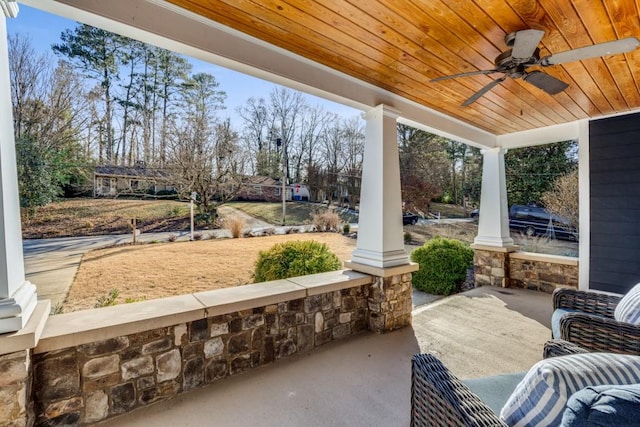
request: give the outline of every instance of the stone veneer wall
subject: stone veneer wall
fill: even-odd
[[[400,275],[396,275],[384,278],[380,277],[374,277],[370,289],[370,295],[368,301],[368,329],[377,333],[381,333],[398,329],[411,325],[412,312],[412,277],[411,273],[407,273]]]
[[[30,381],[29,377],[30,355],[30,351],[20,351],[0,356],[0,425],[10,427],[27,426],[28,403],[29,387]]]
[[[411,325],[411,273],[383,278],[374,277],[372,283],[202,319],[42,353],[33,356],[35,425],[88,425],[176,395],[297,353],[307,351],[331,341],[341,339],[368,329],[379,333]]]
[[[579,273],[578,262],[576,258],[568,257],[516,252],[509,255],[509,287],[528,289],[551,293],[558,287],[569,287],[578,288],[578,277]]]
[[[550,293],[558,287],[571,287],[578,288],[578,277],[579,271],[577,258],[533,253],[523,252],[495,251],[475,248],[474,265],[476,286],[490,286],[522,288]]]

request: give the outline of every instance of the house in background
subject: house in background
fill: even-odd
[[[280,180],[265,176],[254,176],[246,178],[236,196],[236,199],[242,201],[254,201],[277,202],[282,201],[282,184]],[[285,185],[285,196],[287,201],[309,201],[309,188],[305,185],[297,183]]]
[[[135,167],[119,166],[96,166],[94,173],[94,197],[114,197],[119,195],[142,194],[156,194],[162,191],[172,192],[176,189],[170,182],[169,174],[165,171],[154,168],[148,168],[142,163],[138,163]]]

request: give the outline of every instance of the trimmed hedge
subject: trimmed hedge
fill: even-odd
[[[419,270],[413,273],[412,279],[414,288],[431,294],[448,295],[456,291],[461,283],[465,280],[467,271],[473,264],[474,251],[460,241],[436,236],[421,247],[414,250],[411,255],[411,260],[419,264]]]
[[[338,257],[328,249],[326,244],[311,240],[312,241],[295,241],[277,244],[266,251],[261,251],[255,266],[254,281],[256,283],[330,271],[334,271],[340,269],[342,265]]]

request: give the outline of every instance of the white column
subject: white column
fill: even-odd
[[[4,12],[0,19],[0,87],[5,87],[0,93],[0,334],[17,331],[24,327],[32,313],[37,303],[36,287],[25,279],[18,190],[16,161],[9,74],[6,17],[16,17],[18,9],[16,3],[0,0],[0,9]]]
[[[363,114],[366,121],[365,136],[365,147],[363,164],[357,244],[350,264],[356,263],[379,268],[384,268],[406,264],[410,262],[404,247],[404,241],[402,219],[402,204],[396,120],[398,116],[396,112],[382,104]]]
[[[579,122],[578,152],[579,162],[579,246],[579,275],[578,282],[580,290],[588,290],[590,287],[590,144],[589,121],[586,119]]]
[[[514,241],[510,236],[508,222],[509,215],[508,210],[504,159],[505,149],[499,148],[484,149],[483,169],[478,234],[474,240],[474,245],[508,248],[514,246]]]

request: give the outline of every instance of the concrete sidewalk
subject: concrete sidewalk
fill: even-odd
[[[330,343],[307,354],[298,355],[180,396],[100,424],[104,426],[146,426],[150,425],[195,426],[215,425],[220,427],[249,425],[264,426],[407,426],[410,421],[410,361],[413,354],[426,351],[437,355],[460,378],[473,378],[501,373],[525,371],[542,357],[543,343],[550,338],[551,295],[526,290],[494,288],[479,288],[439,300],[414,309],[413,327],[383,335],[365,333],[347,341]]]

